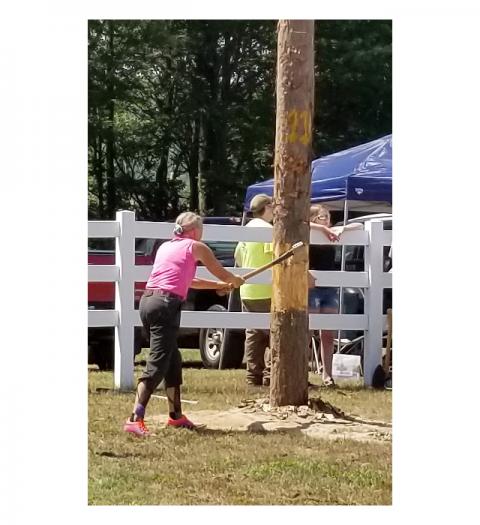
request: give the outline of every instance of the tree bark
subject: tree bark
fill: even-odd
[[[189,209],[192,211],[198,211],[198,180],[199,158],[199,132],[200,125],[198,116],[192,121],[192,139],[189,157],[189,168],[188,172],[189,176]]]
[[[97,186],[98,198],[98,214],[99,218],[104,219],[104,201],[103,178],[103,172],[102,145],[102,140],[100,136],[96,136],[93,142],[93,171]]]
[[[167,127],[164,132],[162,137],[157,146],[159,149],[159,163],[156,171],[155,190],[156,213],[153,220],[167,220],[171,214],[171,192],[168,177],[169,161],[169,157],[172,140],[171,128]],[[173,120],[174,108],[176,96],[176,91],[174,77],[169,84],[165,105],[157,94],[156,99],[158,110],[169,116]],[[172,60],[167,56],[165,60],[167,70],[172,72]]]
[[[107,218],[111,220],[115,219],[116,207],[116,186],[114,164],[115,153],[114,132],[115,103],[114,99],[115,95],[114,81],[115,75],[114,66],[114,33],[113,22],[111,19],[108,23],[108,60],[107,87],[108,103],[107,101],[108,115],[107,120],[108,124],[106,132],[106,208]]]
[[[169,195],[168,184],[168,156],[169,152],[168,147],[164,146],[159,153],[159,163],[156,170],[155,177],[155,211],[153,216],[153,220],[166,220],[167,216]]]
[[[198,206],[199,214],[201,215],[205,215],[207,211],[206,183],[209,163],[207,152],[206,134],[206,118],[203,113],[200,117],[199,144],[199,158],[198,156],[199,163],[197,183]]]
[[[314,20],[281,20],[278,24],[277,57],[277,98],[274,185],[274,208],[273,239],[275,256],[281,255],[297,241],[303,241],[306,246],[285,262],[273,267],[273,282],[271,328],[272,361],[270,402],[272,406],[297,405],[308,404],[308,365],[307,358],[308,336],[308,286],[307,282],[308,260],[310,190],[311,135],[314,94],[314,65],[313,60]]]
[[[230,40],[231,34],[228,30],[223,33],[225,43],[223,49],[219,82],[219,99],[216,110],[216,114],[214,130],[215,135],[214,140],[215,149],[214,154],[214,174],[213,179],[215,191],[211,192],[212,199],[212,205],[215,215],[223,216],[226,212],[226,195],[228,191],[228,182],[231,177],[227,148],[228,138],[228,110],[231,104],[230,95],[230,87],[232,71],[231,57],[232,55],[233,45]]]
[[[200,131],[200,154],[199,163],[198,186],[199,214],[207,214],[215,209],[218,196],[221,191],[219,187],[218,166],[218,154],[217,125],[219,98],[219,58],[217,44],[219,33],[215,21],[208,21],[203,32],[202,50],[198,57],[198,69],[203,81],[203,98]]]

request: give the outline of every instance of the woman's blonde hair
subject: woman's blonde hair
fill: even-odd
[[[178,235],[188,232],[196,228],[201,228],[203,221],[202,217],[192,212],[187,211],[180,214],[175,220],[174,233]]]
[[[310,220],[312,220],[322,212],[329,216],[328,217],[330,220],[330,213],[328,209],[323,205],[319,204],[315,204],[310,207]]]

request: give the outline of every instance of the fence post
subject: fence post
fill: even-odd
[[[115,308],[118,313],[119,323],[115,330],[115,346],[114,377],[115,389],[130,390],[134,385],[134,277],[135,255],[135,213],[130,211],[118,211],[115,218],[119,222],[120,230],[120,235],[116,238],[115,263],[119,270],[119,279],[116,283],[115,290]]]
[[[369,241],[365,248],[365,269],[368,275],[369,286],[365,293],[365,303],[364,310],[368,317],[368,328],[365,332],[364,349],[364,384],[371,387],[373,375],[376,368],[382,361],[383,314],[383,246],[381,242],[383,229],[383,224],[379,219],[368,221],[365,225],[365,229],[368,233]]]

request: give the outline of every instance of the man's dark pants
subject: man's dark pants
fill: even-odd
[[[247,368],[247,374],[246,379],[248,383],[261,384],[270,381],[270,370],[271,366],[270,357],[270,330],[256,329],[247,328],[245,332],[246,337],[245,342],[245,353]],[[271,299],[260,299],[252,300],[242,299],[242,311],[247,312],[269,313],[271,308]]]

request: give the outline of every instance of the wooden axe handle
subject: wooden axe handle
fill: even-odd
[[[294,255],[295,251],[304,246],[304,242],[300,241],[291,246],[292,247],[283,254],[270,262],[243,275],[243,279],[246,280],[251,278],[257,275],[290,257]],[[229,292],[225,292],[218,290],[217,294],[221,296]]]
[[[301,247],[305,245],[301,241],[296,243],[288,250],[280,256],[270,262],[243,275],[243,279],[246,280],[251,278],[257,275],[279,263],[294,255],[295,251]]]

